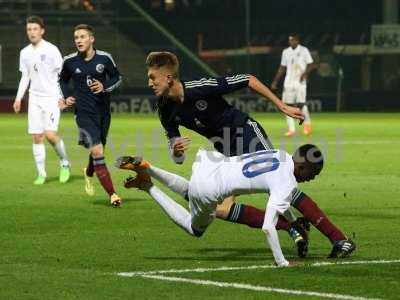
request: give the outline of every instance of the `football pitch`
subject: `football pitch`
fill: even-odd
[[[325,168],[315,181],[300,186],[358,246],[351,258],[332,260],[325,259],[331,250],[330,242],[314,228],[311,229],[309,256],[304,259],[298,259],[293,243],[286,232],[279,232],[283,251],[287,258],[301,265],[290,268],[275,268],[263,232],[246,226],[216,220],[201,239],[189,236],[169,220],[154,201],[145,192],[124,189],[121,181],[130,174],[112,166],[116,157],[126,154],[140,154],[156,165],[189,178],[191,173],[191,165],[198,147],[210,148],[208,142],[193,132],[181,130],[182,135],[193,139],[184,165],[175,165],[169,158],[166,140],[155,115],[114,115],[109,136],[106,157],[117,192],[123,199],[123,206],[118,209],[112,208],[96,179],[96,195],[92,197],[85,195],[82,170],[87,160],[87,150],[77,145],[77,131],[72,114],[63,114],[60,127],[72,164],[72,179],[66,184],[58,183],[58,161],[52,148],[46,144],[48,182],[43,186],[32,185],[36,173],[33,160],[31,139],[26,132],[27,123],[26,115],[2,114],[0,118],[1,143],[0,148],[1,199],[0,204],[0,299],[308,299],[400,299],[400,170],[400,114],[313,114],[314,134],[310,137],[298,136],[290,139],[282,137],[287,125],[282,114],[251,114],[265,128],[275,146],[291,152],[301,143],[312,142],[321,147],[326,157]],[[265,208],[266,197],[262,194],[240,196],[238,201]],[[169,192],[167,193],[186,207],[186,201]]]

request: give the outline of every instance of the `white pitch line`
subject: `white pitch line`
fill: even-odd
[[[273,292],[283,294],[289,294],[301,296],[310,296],[326,298],[332,299],[355,300],[379,300],[379,298],[367,298],[363,297],[340,294],[329,293],[325,293],[310,291],[295,290],[254,285],[247,284],[241,283],[235,283],[214,281],[197,279],[193,279],[177,277],[172,277],[160,275],[141,275],[141,277],[165,281],[190,283],[192,284],[210,286],[215,286],[225,288],[229,288],[242,289],[263,292]]]
[[[177,269],[159,270],[149,271],[127,272],[121,272],[117,273],[118,276],[127,277],[141,276],[145,275],[162,274],[185,273],[198,273],[209,272],[226,271],[245,270],[264,269],[268,269],[279,268],[274,265],[252,265],[250,266],[245,266],[231,267],[225,266],[214,268],[204,268],[182,269]],[[400,263],[400,259],[395,260],[375,260],[353,261],[329,262],[318,262],[307,265],[300,265],[295,267],[318,267],[340,265],[347,265],[382,264],[387,264]]]

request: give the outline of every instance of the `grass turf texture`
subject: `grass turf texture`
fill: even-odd
[[[58,182],[58,162],[53,150],[46,144],[48,181],[44,186],[34,186],[35,169],[31,151],[31,139],[26,133],[26,115],[2,115],[0,119],[1,142],[0,151],[1,200],[0,205],[0,299],[189,299],[240,299],[247,297],[254,299],[300,299],[309,297],[160,281],[140,277],[126,278],[116,276],[115,272],[126,272],[205,267],[262,265],[274,263],[271,253],[267,248],[264,235],[260,230],[216,220],[201,239],[192,238],[172,223],[155,203],[144,192],[123,189],[122,181],[129,173],[110,167],[115,158],[124,154],[142,154],[156,165],[189,178],[193,159],[198,147],[207,145],[207,141],[194,133],[182,129],[182,134],[193,138],[184,166],[175,165],[169,159],[165,139],[156,116],[114,115],[110,132],[106,157],[117,191],[124,200],[122,209],[112,209],[96,178],[96,194],[93,198],[86,195],[81,171],[87,160],[87,151],[76,145],[77,133],[72,115],[63,115],[60,133],[64,138],[72,164],[72,180],[64,186]],[[306,142],[318,143],[326,153],[326,165],[321,175],[313,182],[301,185],[302,189],[310,195],[339,227],[356,241],[358,248],[353,257],[346,260],[400,259],[398,218],[400,213],[399,195],[400,139],[400,114],[312,114],[315,132],[311,138],[299,137],[290,139],[282,137],[286,126],[283,116],[276,114],[254,114],[255,118],[263,125],[276,147],[285,147],[290,153],[299,144]],[[206,273],[170,274],[179,277],[257,285],[270,287],[391,299],[397,298],[400,293],[400,263],[381,265],[345,265],[280,269],[225,271]],[[281,245],[288,259],[310,264],[317,261],[324,261],[331,248],[330,242],[316,230],[312,228],[309,258],[298,260],[293,244],[286,233],[280,232]],[[239,201],[265,208],[265,195],[240,196]]]

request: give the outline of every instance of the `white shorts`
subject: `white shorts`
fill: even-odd
[[[300,85],[296,87],[285,87],[283,91],[282,99],[284,103],[289,104],[298,104],[296,103],[304,104],[306,101],[306,85]]]
[[[192,175],[189,184],[189,189],[188,193],[192,227],[197,231],[204,232],[216,217],[216,206],[224,200],[219,193],[219,174],[215,168],[216,166],[209,158],[206,154],[210,152],[203,150],[199,150],[192,168]]]
[[[40,134],[46,131],[57,131],[59,123],[60,115],[60,110],[58,106],[58,100],[53,97],[40,97],[32,95],[29,96],[28,111],[28,134]]]

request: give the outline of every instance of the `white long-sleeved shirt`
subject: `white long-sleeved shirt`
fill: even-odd
[[[51,43],[44,40],[41,40],[35,47],[31,44],[22,49],[20,53],[20,62],[19,69],[22,74],[18,89],[16,100],[21,101],[28,87],[30,84],[29,93],[32,95],[40,97],[52,97],[56,100],[60,99],[61,95],[58,82],[58,75],[61,69],[63,61],[61,54],[57,47]]]
[[[313,63],[313,60],[308,48],[301,45],[299,45],[294,49],[289,47],[283,50],[281,61],[281,65],[287,68],[286,73],[284,84],[284,88],[296,88],[302,85],[306,86],[306,80],[300,81],[302,74],[307,70],[307,65]]]

